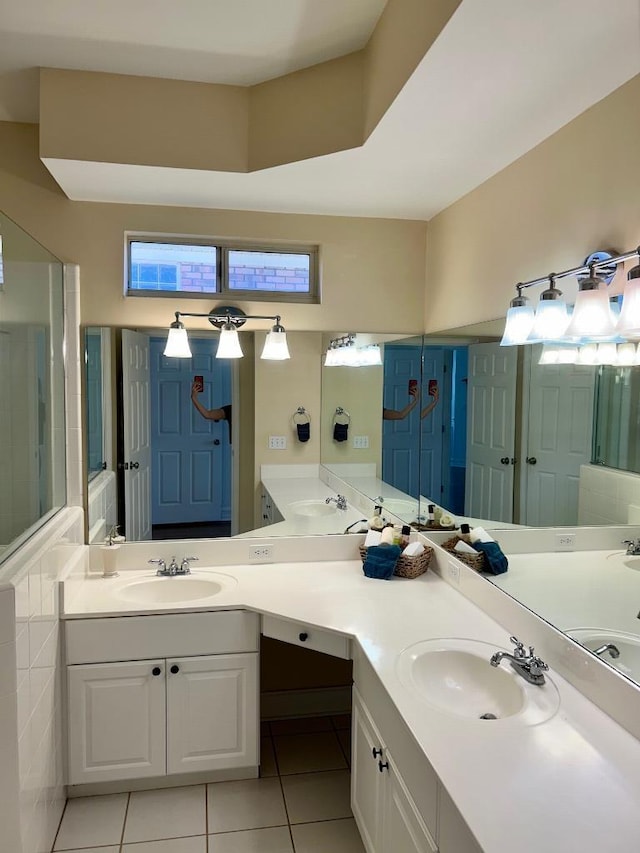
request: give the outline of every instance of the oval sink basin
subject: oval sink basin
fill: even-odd
[[[217,575],[201,576],[185,575],[187,576],[161,577],[156,576],[136,579],[123,585],[116,593],[119,598],[131,602],[153,604],[181,603],[212,598],[236,581],[230,576]]]
[[[415,519],[417,517],[419,506],[417,501],[404,500],[400,499],[393,499],[385,499],[382,505],[382,514],[386,511],[399,517]]]
[[[289,507],[293,514],[302,517],[324,517],[334,515],[337,511],[335,503],[328,504],[323,500],[308,500],[304,501],[298,501],[290,504]]]
[[[571,637],[591,651],[607,644],[613,644],[620,654],[614,658],[608,650],[597,656],[622,673],[637,682],[640,681],[640,636],[634,634],[603,628],[576,628],[565,632]]]
[[[399,656],[396,668],[398,676],[403,685],[423,701],[441,712],[468,720],[517,721],[530,725],[549,719],[559,707],[559,697],[556,688],[548,679],[543,686],[530,685],[505,662],[494,668],[489,663],[491,655],[500,649],[481,641],[451,638],[423,641],[405,649]]]

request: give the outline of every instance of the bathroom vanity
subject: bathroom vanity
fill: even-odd
[[[131,789],[138,784],[184,784],[204,778],[236,778],[256,775],[258,715],[254,691],[258,632],[354,661],[352,772],[352,807],[368,853],[384,853],[396,847],[422,853],[512,853],[516,838],[518,853],[561,853],[570,837],[577,850],[628,853],[640,833],[640,743],[573,688],[551,665],[546,689],[528,685],[508,666],[490,667],[490,651],[510,649],[507,632],[431,570],[416,580],[375,581],[364,578],[357,554],[358,537],[337,536],[318,539],[298,537],[272,540],[272,564],[247,562],[253,540],[192,543],[200,559],[190,578],[156,578],[144,567],[149,556],[165,556],[175,543],[137,543],[121,547],[118,579],[78,573],[65,582],[64,613],[69,685],[69,746],[72,793]],[[477,675],[470,676],[495,698],[498,719],[484,719],[466,686],[453,712],[440,696],[447,689],[436,667],[423,667],[425,643],[439,641],[450,651],[455,638],[467,638]],[[106,736],[122,694],[138,713],[138,734],[153,726],[159,734],[153,761],[128,732],[120,749],[115,738]],[[221,703],[222,731],[206,726],[206,711],[212,701]],[[503,798],[513,797],[514,784],[526,799],[526,808],[507,808]],[[506,705],[492,677],[508,683]],[[103,689],[108,702],[94,701],[97,717],[91,720],[91,704]],[[408,658],[419,661],[418,668],[402,668]],[[144,590],[162,589],[145,601]],[[531,815],[537,815],[535,833],[531,832]],[[142,711],[153,708],[148,724]]]

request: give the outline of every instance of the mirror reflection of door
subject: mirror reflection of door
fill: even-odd
[[[465,497],[465,513],[472,517],[508,522],[513,521],[513,494],[515,455],[516,384],[517,378],[517,349],[513,347],[502,347],[494,343],[470,345],[469,350],[468,383],[467,467]]]
[[[417,405],[403,417],[383,420],[382,467],[382,478],[384,482],[415,498],[420,495],[420,452],[418,439],[420,420],[420,399]],[[399,413],[403,411],[412,398],[409,394],[409,381],[415,381],[420,389],[421,377],[421,345],[384,344],[383,409]]]
[[[122,414],[123,457],[118,466],[124,480],[125,533],[128,539],[136,541],[151,539],[151,512],[150,497],[151,491],[150,404],[149,386],[150,382],[149,343],[148,335],[127,330],[122,330]]]
[[[525,379],[523,399],[523,447],[520,471],[524,505],[521,510],[520,523],[532,526],[571,526],[578,523],[580,467],[591,462],[596,367],[583,365],[538,365],[542,345],[526,349]]]
[[[153,538],[226,536],[230,534],[231,510],[231,424],[229,420],[212,421],[202,416],[191,402],[191,392],[194,376],[203,376],[203,390],[198,399],[206,410],[220,409],[231,404],[231,367],[229,361],[216,359],[217,338],[198,338],[191,336],[192,359],[165,358],[163,354],[166,341],[164,337],[152,337],[150,341],[151,367],[151,413],[152,485],[151,489]]]

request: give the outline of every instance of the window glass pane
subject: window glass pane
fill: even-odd
[[[215,293],[217,289],[217,251],[215,246],[208,246],[139,241],[130,241],[130,257],[129,290],[161,291],[197,293]]]
[[[229,280],[228,285],[230,290],[250,290],[275,292],[310,293],[310,255],[304,254],[230,250],[228,254],[229,262]]]

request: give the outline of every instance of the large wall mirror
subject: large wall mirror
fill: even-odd
[[[640,484],[638,454],[640,431],[640,367],[539,365],[540,347],[499,347],[504,320],[451,330],[438,336],[385,342],[382,368],[322,367],[323,464],[371,498],[384,497],[392,511],[408,521],[424,517],[428,503],[440,504],[458,520],[478,518],[488,527],[517,531],[522,528],[640,524]],[[605,625],[609,632],[570,633],[592,651],[612,637],[628,656],[639,657],[640,639],[635,608],[615,607],[614,599],[630,595],[640,601],[640,556],[632,569],[621,562],[616,571],[625,573],[604,589],[602,571],[584,575],[584,589],[572,592],[571,616],[562,616],[561,597],[549,593],[554,567],[548,560],[534,580],[504,575],[497,580],[502,589],[563,631],[578,625]],[[353,437],[339,444],[332,441],[331,429],[337,405],[350,412]],[[384,408],[401,412],[409,400],[409,380],[418,379],[420,401],[397,421],[382,418]],[[629,667],[621,658],[604,660],[640,684],[640,667]],[[435,383],[438,388],[437,405],[421,417]],[[370,455],[360,447],[360,434],[370,435]],[[598,603],[607,602],[607,611],[598,619]],[[617,558],[624,559],[623,545]]]
[[[48,518],[64,505],[66,496],[63,341],[63,264],[8,218],[0,213],[0,393],[2,400],[0,419],[0,563],[4,560]]]

